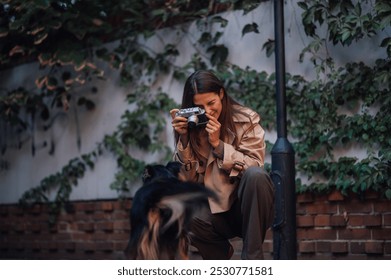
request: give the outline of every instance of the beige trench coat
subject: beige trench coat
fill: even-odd
[[[181,171],[181,176],[184,180],[193,181],[205,184],[206,187],[211,189],[220,197],[218,202],[211,199],[209,201],[210,208],[212,213],[216,213],[228,211],[236,197],[236,188],[238,184],[238,179],[247,168],[251,166],[258,166],[263,167],[264,163],[265,151],[264,131],[260,124],[260,118],[257,113],[246,107],[240,107],[244,114],[236,113],[233,117],[237,134],[235,134],[231,130],[228,138],[223,141],[223,159],[217,158],[210,146],[207,152],[208,156],[204,159],[196,159],[189,146],[184,149],[180,141],[178,141],[174,160],[179,161],[184,165]],[[233,145],[235,137],[239,137],[239,146],[235,149]]]

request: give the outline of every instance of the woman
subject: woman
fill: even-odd
[[[176,114],[180,109],[174,109],[170,111],[172,118],[172,125],[175,131],[176,147],[175,159],[183,164],[181,175],[182,179],[199,182],[216,192],[219,201],[209,200],[210,210],[197,216],[192,223],[192,229],[191,242],[199,251],[203,259],[229,259],[234,251],[228,239],[238,236],[243,238],[242,259],[263,259],[263,253],[262,246],[266,232],[272,221],[273,215],[274,187],[269,175],[263,169],[265,153],[264,131],[259,123],[260,119],[259,115],[250,109],[239,104],[228,95],[221,81],[211,71],[199,70],[190,75],[185,84],[181,108],[199,107],[205,110],[208,121],[206,125],[199,125],[193,128],[189,128],[187,118]]]

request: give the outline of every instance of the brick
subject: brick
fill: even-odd
[[[121,200],[113,201],[113,209],[116,210],[124,210],[128,212],[130,210],[132,202],[130,199],[126,199],[128,200]]]
[[[349,215],[349,225],[354,227],[363,226],[364,226],[364,219],[362,214],[353,214]]]
[[[112,214],[112,218],[115,220],[125,220],[129,221],[130,216],[128,212],[122,211],[116,211]]]
[[[64,213],[63,211],[59,217],[60,221],[68,223],[71,223],[77,220],[76,217],[75,213],[77,212],[69,213]]]
[[[56,224],[54,225],[50,225],[48,226],[48,230],[49,232],[55,234],[53,233],[58,233],[58,225]]]
[[[21,233],[25,231],[26,229],[26,224],[24,223],[17,223],[19,224],[14,224],[13,226],[13,230],[18,233]]]
[[[92,215],[90,215],[94,212],[89,213],[83,212],[76,212],[74,216],[74,221],[91,221],[92,219]]]
[[[104,202],[100,203],[99,208],[101,210],[105,212],[112,212],[114,210],[113,203],[110,201],[106,202]]]
[[[116,230],[123,230],[130,229],[130,225],[128,221],[114,221],[113,224],[113,229]]]
[[[95,250],[104,251],[113,251],[114,245],[113,247],[113,243],[109,242],[98,242],[96,243],[95,244]]]
[[[114,223],[113,222],[109,222],[105,221],[103,222],[99,222],[95,224],[95,228],[98,230],[109,231],[113,231],[114,227]]]
[[[361,254],[365,253],[365,242],[351,242],[350,247],[351,253],[354,254]]]
[[[81,223],[77,223],[77,229],[81,231],[89,232],[93,232],[94,231],[94,227],[95,227],[94,223],[90,222],[83,222]]]
[[[40,204],[41,212],[35,215],[28,211],[24,212],[14,205],[0,205],[0,253],[2,258],[17,259],[119,259],[124,258],[122,251],[126,248],[129,236],[129,210],[131,206],[131,200],[122,201],[118,200],[106,200],[108,201],[69,202],[69,206],[76,210],[72,213],[62,212],[55,227],[49,228],[47,224],[48,218],[47,207]],[[359,200],[355,197],[345,197],[342,202],[335,193],[321,196],[312,194],[307,197],[300,197],[301,202],[297,202],[297,229],[298,249],[303,250],[297,257],[301,259],[391,259],[391,218],[390,201],[374,200]],[[273,259],[273,230],[268,230],[264,245],[265,258]],[[238,238],[235,242],[235,258],[240,259],[242,239]],[[342,226],[342,220],[345,216],[340,214],[346,211],[349,220],[346,228]],[[14,228],[18,229],[17,233]]]
[[[78,251],[95,251],[95,244],[97,243],[85,242],[77,242],[76,245],[75,250]]]
[[[58,242],[57,241],[56,245],[59,250],[71,251],[75,251],[76,247],[76,246],[75,242],[60,242],[62,241]]]
[[[48,211],[44,212],[41,212],[41,214],[37,216],[34,216],[34,220],[37,222],[42,222],[40,223],[48,224],[48,221],[50,216]]]
[[[366,190],[364,194],[364,199],[367,200],[378,200],[379,198],[379,192],[378,192],[371,190]]]
[[[42,227],[43,226],[39,223],[35,223],[31,225],[30,224],[29,230],[30,228],[31,232],[38,233],[41,231]]]
[[[345,198],[341,193],[340,191],[335,190],[328,195],[328,200],[331,201],[335,202],[344,201],[345,199]]]
[[[67,231],[68,229],[68,227],[69,223],[64,222],[60,221],[58,223],[58,230],[61,231]]]
[[[391,214],[383,214],[383,225],[386,226],[391,226]]]
[[[57,240],[62,240],[66,241],[68,240],[72,240],[72,233],[68,232],[65,232],[61,233],[57,233],[54,238]]]
[[[333,229],[324,228],[321,228],[317,229],[301,229],[297,231],[297,237],[300,241],[300,239],[305,240],[335,240],[337,237],[337,231]]]
[[[108,232],[102,231],[98,231],[96,232],[92,235],[92,239],[95,241],[102,241],[109,240],[110,233],[109,235]]]
[[[382,241],[367,241],[365,244],[365,252],[371,254],[383,254],[384,250],[384,242]]]
[[[58,239],[56,240],[69,241],[91,241],[93,237],[94,235],[95,237],[95,233],[85,232],[74,232],[72,233],[71,234],[71,238],[69,239]]]
[[[382,216],[379,214],[375,214],[377,215],[364,215],[364,225],[368,227],[378,227],[382,225]]]
[[[41,244],[38,242],[31,242],[31,246],[30,248],[34,251],[40,251],[42,248],[42,244]]]
[[[349,204],[345,204],[344,206],[344,210],[348,213],[350,214],[353,213],[371,213],[373,210],[373,206],[372,202],[366,201],[352,200]]]
[[[67,229],[67,230],[72,232],[80,230],[78,228],[78,223],[76,222],[71,222],[73,223],[69,223]]]
[[[373,227],[377,227],[382,225],[382,216],[379,214],[372,215],[370,214],[358,214],[356,215],[351,215],[350,214],[349,225],[354,226],[362,226]]]
[[[391,241],[385,241],[384,248],[384,250],[385,254],[389,254],[391,258]]]
[[[126,241],[122,241],[120,242],[115,242],[113,245],[114,250],[117,251],[121,251],[121,252],[125,250],[127,248],[128,242]],[[195,247],[194,248],[196,251]]]
[[[74,214],[76,211],[75,204],[70,203],[66,203],[64,206],[64,211],[62,213],[63,215],[70,214]]]
[[[331,250],[331,246],[332,242],[328,241],[320,241],[316,242],[316,251],[322,253],[326,252],[330,252]]]
[[[390,240],[391,234],[391,228],[374,228],[373,230],[372,228],[373,239],[376,240]]]
[[[91,213],[95,211],[95,204],[90,202],[79,202],[74,205],[75,207],[75,211],[78,212],[78,211],[83,212],[83,211],[87,213]]]
[[[111,218],[111,214],[107,213],[109,212],[104,212],[100,211],[98,212],[96,212],[92,213],[92,215],[91,219],[95,221],[104,220],[112,220]]]
[[[299,215],[306,215],[307,213],[306,204],[301,204],[297,203],[296,206],[296,214]]]
[[[350,228],[348,229],[343,229],[339,230],[339,239],[344,240],[366,240],[371,239],[371,230],[364,228],[356,228],[352,229]]]
[[[310,203],[314,201],[314,195],[311,193],[301,193],[303,194],[298,194],[296,198],[297,203]]]
[[[347,223],[347,218],[343,215],[334,215],[330,217],[330,225],[334,227],[345,227]]]
[[[388,200],[384,200],[382,201],[376,202],[374,205],[374,212],[381,213],[387,213],[391,212],[391,202]]]
[[[9,213],[12,215],[19,216],[23,216],[25,213],[24,209],[21,207],[12,207],[9,209]]]
[[[2,222],[0,222],[0,232],[3,234],[7,234],[7,233],[12,231],[12,227],[10,223]],[[1,234],[0,236],[1,238]]]
[[[312,204],[308,204],[306,207],[306,213],[309,214],[336,214],[337,212],[337,205],[332,205],[327,202],[319,202]]]
[[[7,217],[9,214],[9,209],[10,207],[6,205],[0,205],[0,216],[5,217]]]
[[[48,242],[44,240],[40,242],[39,241],[39,245],[41,249],[49,251],[57,251],[58,249],[57,242],[51,241],[52,242]]]
[[[339,241],[331,243],[331,251],[334,253],[347,253],[348,251],[348,242],[342,242]]]
[[[129,233],[113,233],[109,235],[109,240],[115,241],[128,240],[129,238]]]
[[[318,214],[320,215],[316,215],[314,219],[314,226],[317,227],[322,227],[329,226],[330,224],[330,215],[322,214]]]
[[[317,244],[313,241],[303,241],[299,242],[299,248],[298,248],[300,253],[310,253],[315,252],[315,244]]]
[[[305,215],[307,216],[297,216],[296,220],[297,224],[297,227],[313,227],[314,225],[314,217],[309,215]]]

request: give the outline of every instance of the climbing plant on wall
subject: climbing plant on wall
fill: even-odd
[[[166,1],[90,1],[87,8],[83,1],[30,1],[25,4],[13,0],[1,5],[2,20],[0,26],[1,67],[5,68],[24,61],[38,60],[41,67],[48,69],[47,74],[35,78],[37,89],[29,91],[23,88],[7,90],[0,98],[1,121],[25,131],[31,123],[23,118],[26,114],[48,120],[55,115],[54,104],[57,110],[67,110],[71,103],[75,87],[104,77],[104,72],[96,62],[100,59],[119,71],[122,83],[132,89],[128,96],[128,104],[135,104],[137,109],[124,112],[121,122],[113,134],[105,136],[95,150],[72,160],[59,172],[43,179],[40,185],[25,193],[21,200],[23,203],[48,202],[47,189],[54,188],[59,191],[53,203],[53,213],[57,213],[67,201],[72,188],[89,168],[93,168],[103,149],[113,152],[119,169],[111,186],[121,192],[128,191],[132,181],[138,177],[145,163],[132,155],[132,146],[148,152],[162,152],[162,162],[170,154],[169,147],[159,144],[159,134],[166,124],[163,116],[176,104],[167,94],[160,91],[150,97],[150,85],[163,74],[173,71],[173,76],[181,81],[194,69],[205,68],[215,69],[230,91],[237,99],[261,113],[263,126],[269,130],[275,129],[274,74],[234,65],[227,60],[230,51],[221,41],[227,21],[219,12],[234,9],[249,13],[260,5],[260,1],[243,0],[197,1],[188,0]],[[287,74],[288,129],[296,152],[297,190],[301,192],[338,189],[345,193],[363,193],[370,188],[391,199],[390,85],[391,41],[389,34],[391,23],[391,4],[386,1],[309,1],[293,3],[301,8],[303,29],[311,41],[302,51],[300,59],[312,61],[317,78],[309,82],[302,76]],[[198,52],[183,66],[174,65],[170,59],[181,55],[174,44],[167,44],[159,54],[140,43],[139,36],[148,39],[163,27],[181,30],[180,24],[195,20],[200,31],[196,43]],[[332,45],[350,46],[354,42],[376,35],[383,37],[379,48],[384,48],[384,55],[371,66],[358,61],[337,67],[328,49]],[[366,157],[337,156],[336,150],[347,149],[356,145],[366,151]],[[250,22],[242,27],[242,36],[260,29],[256,22]],[[274,43],[272,38],[263,44],[264,55],[272,55]],[[93,100],[79,96],[77,104],[93,109]],[[117,41],[114,48],[108,48],[105,43]],[[148,83],[138,83],[139,77],[147,77]],[[211,25],[220,25],[218,31],[211,31]],[[273,143],[268,143],[269,151]]]

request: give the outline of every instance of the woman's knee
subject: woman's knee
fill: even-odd
[[[252,166],[248,168],[244,171],[243,177],[251,177],[249,178],[257,177],[261,177],[267,174],[265,170],[263,168],[256,166]]]
[[[251,166],[253,167],[250,167],[245,171],[243,175],[242,180],[247,180],[253,182],[261,182],[266,181],[269,183],[271,182],[269,174],[263,169],[263,168],[255,166]]]
[[[244,173],[241,180],[241,187],[245,189],[246,192],[250,191],[248,192],[258,191],[261,189],[268,190],[273,192],[274,190],[273,184],[271,179],[269,175],[263,168],[254,166],[253,167],[249,167]]]

